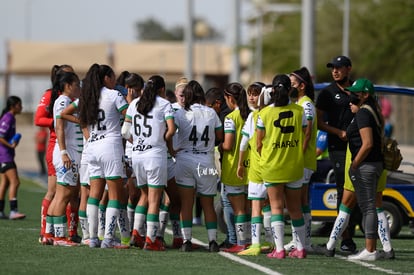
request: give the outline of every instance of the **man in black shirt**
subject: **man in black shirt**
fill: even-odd
[[[346,129],[353,117],[349,104],[350,100],[350,93],[344,88],[351,86],[353,82],[349,79],[352,68],[352,64],[350,59],[345,56],[339,56],[334,58],[331,62],[327,63],[327,68],[331,69],[331,74],[334,81],[327,87],[321,91],[316,101],[318,128],[328,133],[328,145],[329,157],[333,166],[335,176],[337,191],[337,208],[338,210],[342,199],[345,177],[345,162],[347,145],[346,134]],[[341,244],[341,250],[347,250],[354,251],[356,246],[346,229],[343,235],[343,240]]]

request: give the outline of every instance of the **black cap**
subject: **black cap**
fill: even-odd
[[[347,57],[345,56],[337,56],[329,63],[326,64],[327,68],[338,67],[348,67],[352,66],[351,60]]]

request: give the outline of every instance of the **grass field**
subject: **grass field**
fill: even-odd
[[[265,254],[255,257],[241,257],[224,253],[210,253],[203,249],[189,253],[185,253],[170,249],[164,252],[148,252],[133,248],[127,250],[93,249],[86,247],[65,247],[43,246],[38,243],[40,203],[45,191],[42,187],[28,180],[22,179],[22,183],[19,193],[19,207],[22,212],[27,214],[27,219],[18,221],[0,220],[0,274],[239,274],[313,274],[414,274],[414,235],[405,227],[399,238],[392,240],[397,259],[372,262],[351,262],[340,256],[333,258],[328,258],[324,256],[310,255],[304,260],[286,258],[282,260],[268,259]],[[194,238],[207,243],[205,227],[196,226],[194,230]],[[355,240],[360,248],[363,242],[362,234],[357,233]],[[316,238],[312,241],[317,244],[326,242],[326,238]],[[219,232],[218,241],[224,241],[225,235]],[[167,234],[166,239],[167,243],[171,244],[171,237]],[[286,234],[286,242],[290,240],[290,236]],[[289,232],[288,225],[285,232]],[[8,202],[6,208],[8,212]]]

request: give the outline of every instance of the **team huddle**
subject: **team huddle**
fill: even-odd
[[[268,258],[306,258],[307,253],[326,253],[326,248],[316,247],[311,243],[311,210],[309,206],[308,190],[311,177],[317,168],[317,133],[319,124],[312,78],[308,70],[303,67],[289,74],[277,74],[270,85],[259,82],[251,83],[246,89],[238,82],[227,84],[224,89],[212,88],[205,91],[198,81],[181,78],[177,80],[174,93],[168,93],[164,79],[161,75],[153,75],[145,82],[139,74],[124,72],[117,78],[110,65],[93,64],[81,81],[70,65],[54,66],[52,70],[52,88],[45,92],[35,113],[35,125],[50,128],[50,137],[46,157],[48,168],[48,190],[42,202],[41,243],[45,245],[71,246],[86,245],[90,247],[125,249],[133,246],[152,251],[164,251],[167,245],[163,237],[169,220],[172,226],[173,242],[170,247],[188,252],[199,247],[192,243],[193,211],[196,198],[200,200],[208,239],[208,252],[221,251],[251,256],[267,253]],[[351,144],[353,180],[359,204],[361,185],[354,183],[366,180],[364,173],[372,173],[371,182],[377,182],[382,170],[380,155],[367,153],[369,160],[365,163],[359,152],[363,149]],[[217,216],[214,205],[214,198],[219,192],[227,228],[226,239],[221,245],[217,243]],[[365,122],[350,128],[347,133],[357,144],[366,137],[357,134],[370,126],[369,121],[358,119]],[[292,241],[289,246],[284,243],[284,209],[288,209],[292,227]],[[377,229],[372,225],[364,228],[370,232],[369,240],[377,237],[370,230]],[[377,256],[364,256],[355,259],[376,260]],[[360,95],[357,105],[367,101]],[[374,163],[374,169],[366,169],[369,163]],[[341,237],[341,233],[335,232],[335,241]],[[83,236],[78,236],[78,223]],[[372,195],[366,194],[362,198],[366,200]],[[366,92],[356,89],[354,94]],[[371,224],[378,220],[368,219]],[[264,230],[264,240],[260,239]]]

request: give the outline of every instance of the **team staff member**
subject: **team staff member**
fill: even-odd
[[[373,84],[368,79],[358,79],[352,86],[347,88],[348,91],[357,95],[359,99],[360,108],[356,113],[354,118],[346,131],[349,142],[349,146],[352,156],[351,158],[352,162],[349,171],[349,175],[355,190],[357,201],[363,216],[363,223],[365,238],[365,248],[355,255],[348,256],[348,259],[373,261],[378,258],[378,254],[376,250],[376,245],[378,225],[378,219],[376,211],[376,197],[378,181],[383,170],[383,155],[381,150],[382,141],[381,141],[384,125],[384,121],[379,107],[374,97],[375,93]],[[351,103],[351,109],[353,108]]]
[[[331,69],[331,74],[334,81],[327,87],[320,92],[316,104],[317,111],[318,129],[322,130],[328,133],[328,144],[329,158],[333,165],[334,172],[337,191],[337,206],[338,212],[343,194],[343,189],[345,178],[345,163],[347,143],[346,129],[353,117],[353,115],[349,107],[350,97],[349,92],[344,88],[351,86],[350,74],[352,69],[352,64],[350,59],[345,56],[339,56],[334,58],[331,62],[327,64],[327,68]],[[341,243],[341,250],[348,252],[355,252],[356,246],[347,229],[343,235],[343,239]]]
[[[9,194],[10,212],[9,219],[13,220],[25,218],[25,214],[18,212],[17,192],[20,184],[16,165],[14,161],[15,153],[15,149],[18,144],[18,141],[13,141],[12,139],[16,133],[16,121],[15,116],[21,113],[22,109],[22,102],[20,98],[16,96],[9,96],[6,102],[6,107],[3,111],[0,117],[0,177],[1,175],[0,184],[0,219],[4,219],[8,217],[4,214],[5,198],[6,191],[9,187]]]
[[[283,211],[285,203],[292,221],[293,235],[295,238],[296,248],[289,252],[289,257],[296,258],[306,258],[305,241],[305,228],[303,215],[301,209],[301,190],[304,167],[303,146],[303,128],[307,123],[302,106],[290,102],[289,95],[291,88],[291,82],[288,76],[284,75],[276,75],[272,83],[274,91],[274,95],[270,105],[263,109],[259,114],[257,125],[257,149],[260,155],[260,165],[262,169],[262,175],[267,191],[272,211],[271,224],[275,245],[275,249],[267,255],[270,258],[276,258],[280,259],[285,258],[285,251],[283,242],[284,234],[284,220]]]
[[[154,75],[147,81],[146,86],[140,98],[134,99],[129,106],[122,130],[122,134],[124,138],[133,142],[132,153],[132,166],[137,179],[138,186],[141,190],[141,194],[135,212],[133,238],[140,238],[138,230],[145,227],[145,216],[147,226],[145,244],[143,248],[146,250],[161,251],[165,250],[164,244],[157,236],[157,232],[160,228],[159,217],[159,210],[161,197],[167,182],[167,150],[166,141],[172,150],[172,140],[175,130],[173,111],[172,107],[169,101],[161,97],[165,92],[165,83],[162,77],[158,75]]]

